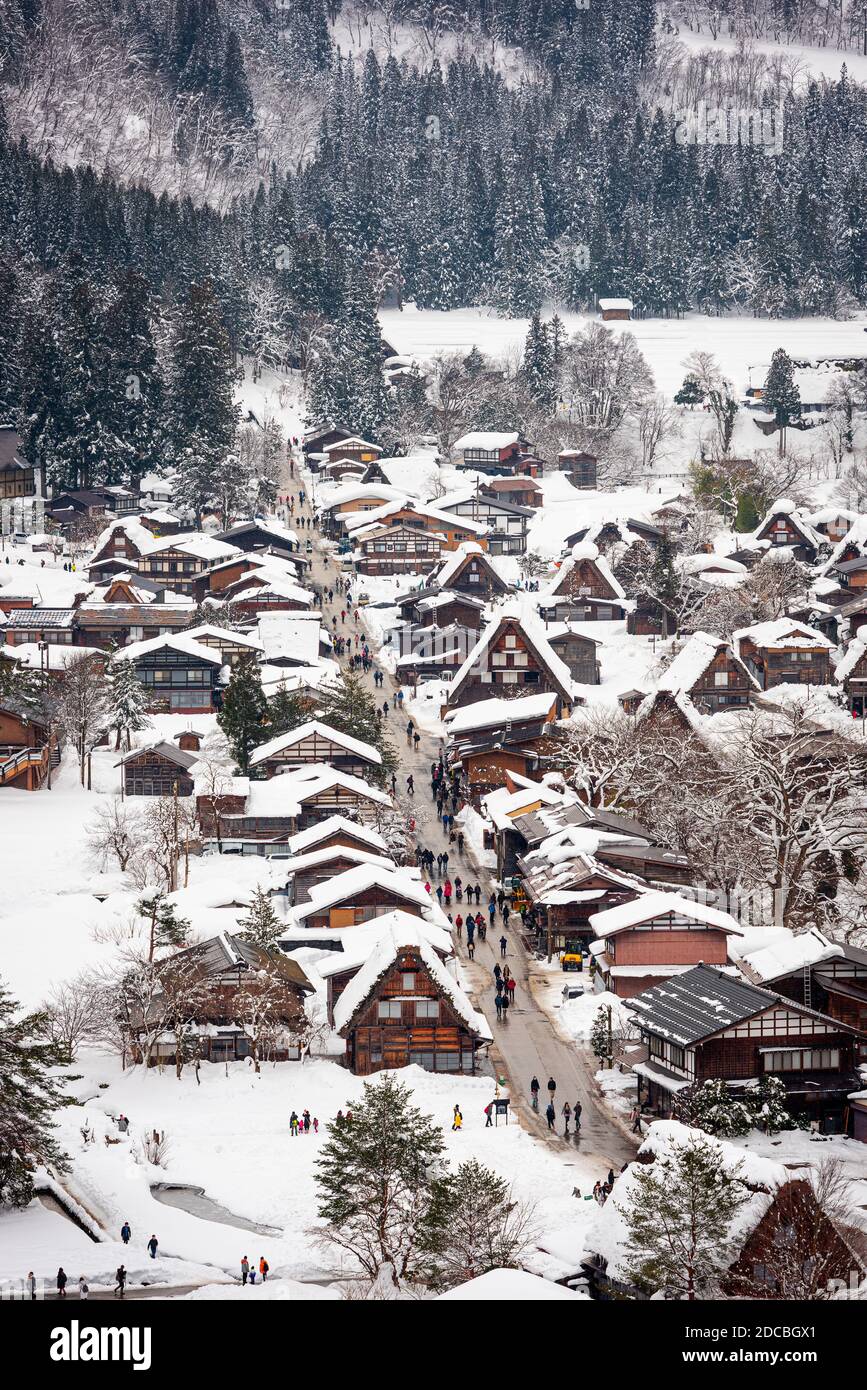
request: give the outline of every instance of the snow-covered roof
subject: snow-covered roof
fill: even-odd
[[[431,907],[431,897],[416,873],[407,869],[384,869],[374,865],[359,865],[334,876],[329,880],[311,885],[309,889],[310,901],[295,908],[294,915],[299,922],[314,914],[321,912],[337,902],[349,900],[373,887],[378,887],[425,908]]]
[[[689,692],[703,675],[721,649],[729,646],[724,638],[700,630],[691,636],[686,644],[657,682],[657,689],[671,693]]]
[[[316,734],[335,743],[369,762],[381,764],[381,755],[375,747],[341,732],[318,720],[312,720],[259,746],[249,760],[251,765],[255,765],[293,746],[308,736]]]
[[[209,638],[215,639],[216,645],[224,644],[228,646],[234,645],[249,648],[251,652],[260,652],[263,646],[257,637],[247,634],[215,625],[203,624],[196,627],[185,630],[184,636],[192,639]],[[202,645],[209,645],[205,641]]]
[[[612,298],[607,297],[598,299],[598,305],[601,311],[614,310],[632,310],[634,306],[633,302],[630,298],[616,297]]]
[[[477,431],[469,432],[458,439],[453,446],[454,451],[476,450],[491,451],[498,451],[509,447],[518,442],[519,437],[517,432],[487,431]]]
[[[453,944],[450,934],[441,927],[398,909],[345,929],[333,929],[338,933],[342,949],[333,951],[317,962],[317,971],[325,980],[335,975],[360,968],[369,958],[385,934],[397,931],[418,933],[441,956],[448,957],[453,955]]]
[[[556,697],[550,691],[510,699],[494,698],[481,701],[447,712],[445,720],[449,733],[453,735],[475,729],[497,726],[506,722],[518,722],[537,718],[544,719],[550,712]]]
[[[792,933],[775,935],[773,942],[744,956],[742,960],[749,974],[758,982],[771,981],[791,971],[842,955],[842,947],[826,938],[818,929],[814,928],[799,935]]]
[[[384,805],[390,805],[390,796],[361,779],[335,769],[325,764],[312,764],[307,767],[289,772],[265,781],[251,781],[246,811],[247,816],[291,815],[299,813],[304,802],[334,787],[339,787]]]
[[[320,511],[328,512],[347,502],[360,501],[371,499],[409,500],[409,496],[404,489],[400,489],[384,483],[369,484],[355,483],[342,483],[329,493],[326,500],[320,503]]]
[[[94,558],[104,547],[114,534],[120,532],[125,534],[136,548],[143,554],[151,550],[156,543],[153,535],[147,528],[143,526],[138,516],[129,516],[116,519],[107,525],[96,539],[89,557],[84,566],[86,568],[93,562]]]
[[[795,646],[832,648],[834,644],[816,629],[790,618],[784,617],[776,619],[760,622],[734,632],[734,639],[738,653],[741,642],[746,639],[762,648],[787,648]]]
[[[111,659],[115,662],[125,660],[136,660],[140,657],[165,648],[181,652],[218,666],[224,664],[220,653],[183,633],[173,634],[170,633],[130,644],[118,651]]]
[[[363,1006],[380,979],[385,975],[401,952],[410,949],[418,955],[435,984],[468,1029],[483,1041],[492,1041],[492,1035],[485,1018],[473,1008],[472,1004],[436,954],[417,925],[412,927],[407,924],[393,927],[384,933],[365,963],[343,991],[334,1008],[334,1027],[341,1033],[348,1027],[359,1008]]]
[[[730,914],[679,894],[660,891],[650,891],[631,901],[622,903],[591,916],[589,921],[601,939],[669,913],[717,928],[726,932],[740,934],[742,929],[738,923]]]
[[[346,832],[375,848],[385,850],[387,847],[384,838],[374,829],[370,827],[336,814],[314,824],[292,836],[287,843],[293,855],[304,852],[314,845],[340,832]]]
[[[867,641],[857,637],[851,640],[844,654],[838,662],[835,668],[835,678],[841,682],[850,675],[867,651]]]
[[[572,1302],[577,1301],[588,1301],[588,1295],[521,1269],[492,1269],[439,1295],[435,1301],[482,1301],[501,1304],[505,1302],[548,1301]]]
[[[788,516],[792,524],[802,535],[805,540],[816,547],[823,543],[824,537],[814,531],[805,514],[794,501],[788,498],[779,498],[772,504],[756,529],[752,534],[753,540],[760,540],[762,532],[774,517],[781,516]]]
[[[440,568],[436,574],[436,583],[443,589],[448,588],[450,582],[467,558],[472,555],[483,556],[486,562],[491,563],[490,557],[477,542],[470,541],[459,544],[454,550],[444,558]]]
[[[220,560],[243,554],[238,548],[219,540],[214,536],[201,532],[189,532],[156,539],[152,538],[148,553],[152,555],[168,549],[176,549],[186,554],[208,561]]]

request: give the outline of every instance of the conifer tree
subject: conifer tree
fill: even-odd
[[[283,680],[276,692],[268,701],[267,718],[269,739],[291,731],[308,721],[311,716],[311,706],[309,696],[298,691],[290,691]]]
[[[550,327],[542,322],[538,309],[531,317],[525,342],[522,370],[531,396],[540,405],[550,407],[555,397],[554,366]]]
[[[180,916],[175,904],[169,902],[162,893],[157,892],[149,896],[143,897],[136,905],[138,913],[148,925],[148,941],[147,960],[152,963],[158,951],[170,949],[181,949],[189,943],[190,922]]]
[[[243,917],[238,919],[238,926],[244,936],[267,951],[273,950],[283,929],[283,925],[276,913],[269,897],[260,886],[256,887],[248,913]]]
[[[168,404],[170,435],[178,455],[197,438],[220,457],[230,451],[233,445],[238,413],[232,393],[239,374],[232,364],[230,343],[211,281],[205,281],[191,286],[179,316],[173,339]]]
[[[352,1103],[352,1121],[332,1121],[315,1167],[319,1214],[325,1223],[325,1238],[354,1258],[371,1282],[384,1281],[383,1293],[396,1291],[419,1275],[423,1268],[422,1233],[431,1200],[431,1187],[444,1146],[442,1131],[413,1105],[409,1088],[387,1072],[373,1083],[365,1083],[361,1104]]]
[[[658,1154],[651,1164],[631,1166],[629,1201],[620,1206],[627,1234],[626,1244],[631,1276],[643,1290],[662,1291],[667,1299],[695,1300],[717,1295],[719,1279],[737,1252],[732,1232],[738,1214],[751,1195],[743,1182],[743,1162],[730,1167],[721,1161],[719,1148],[702,1135],[691,1133],[686,1141]]]
[[[687,373],[681,386],[674,396],[674,402],[679,405],[687,405],[691,409],[694,405],[699,404],[704,400],[705,393],[695,375]]]
[[[26,1207],[33,1198],[33,1171],[39,1165],[50,1165],[62,1171],[68,1167],[68,1158],[59,1147],[54,1136],[54,1113],[69,1102],[62,1093],[63,1080],[51,1072],[64,1062],[63,1048],[49,1039],[49,1020],[45,1013],[21,1014],[18,1004],[0,979],[0,1206]]]
[[[108,671],[109,688],[109,726],[116,730],[115,748],[119,751],[123,747],[130,749],[130,734],[141,730],[148,726],[147,710],[148,694],[137,678],[132,661],[123,659],[112,661]]]
[[[242,774],[247,774],[251,752],[267,737],[267,702],[262,688],[259,670],[255,657],[251,655],[242,658],[234,669],[223,695],[217,721],[226,737]]]
[[[432,1288],[443,1290],[459,1285],[495,1269],[517,1268],[530,1240],[530,1215],[527,1209],[513,1199],[510,1183],[472,1158],[459,1165],[455,1173],[434,1180],[431,1187],[431,1203],[422,1227],[422,1250],[428,1258],[426,1278]]]
[[[762,402],[763,406],[774,415],[775,422],[779,430],[779,451],[781,455],[785,453],[785,432],[792,420],[799,418],[801,411],[800,393],[794,379],[794,369],[792,361],[784,349],[780,348],[773,353],[770,367],[764,384]]]
[[[339,684],[324,691],[317,717],[335,729],[371,745],[379,751],[383,762],[377,769],[372,768],[365,774],[368,778],[381,783],[398,767],[394,748],[383,729],[382,722],[377,716],[377,704],[358,674],[352,671],[347,671],[342,674]]]

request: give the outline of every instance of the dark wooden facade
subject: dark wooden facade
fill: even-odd
[[[139,796],[168,797],[174,795],[176,790],[178,796],[187,797],[193,794],[193,779],[189,770],[196,760],[194,756],[166,744],[134,751],[122,760],[124,790],[126,797]]]
[[[409,946],[400,949],[390,969],[379,979],[368,997],[341,1031],[347,1042],[346,1064],[357,1075],[369,1075],[378,1071],[416,1064],[428,1070],[473,1075],[477,1069],[476,1053],[480,1040],[468,1027],[430,972],[418,951]]]
[[[448,693],[448,707],[454,708],[497,696],[507,698],[549,691],[558,697],[558,715],[566,715],[572,708],[572,690],[567,688],[544,654],[528,635],[518,617],[504,617],[489,635],[484,648]]]

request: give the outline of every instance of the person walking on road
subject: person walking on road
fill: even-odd
[[[641,1121],[641,1111],[639,1105],[634,1105],[630,1115],[632,1122],[632,1133],[642,1134]]]
[[[508,994],[504,991],[502,995],[502,1009],[503,1021],[507,1021],[509,1004]]]
[[[571,1108],[567,1100],[562,1109],[562,1113],[565,1122],[564,1135],[569,1136],[569,1125],[572,1114]]]
[[[509,995],[510,1003],[514,1003],[514,999],[516,984],[515,978],[510,976],[507,982],[507,987]]]
[[[67,1276],[62,1266],[58,1270],[56,1278],[56,1285],[59,1298],[65,1298],[66,1294]]]
[[[530,1083],[531,1103],[533,1110],[538,1110],[538,1097],[540,1088],[540,1084],[537,1077],[534,1075]]]
[[[147,1248],[152,1260],[155,1260],[158,1247],[158,1241],[154,1233],[147,1244]]]
[[[555,1132],[555,1122],[556,1114],[553,1103],[549,1101],[549,1103],[546,1109],[546,1117],[549,1131]]]
[[[124,1245],[128,1245],[131,1237],[131,1228],[128,1221],[125,1221],[122,1226],[120,1232],[121,1238]]]
[[[554,1097],[556,1090],[556,1083],[552,1076],[549,1079],[547,1086],[550,1101],[553,1102]]]
[[[241,1268],[242,1285],[246,1285],[248,1281],[250,1269],[248,1257],[245,1255],[242,1259],[240,1268]]]
[[[116,1283],[114,1291],[115,1295],[123,1299],[125,1286],[127,1278],[127,1274],[124,1265],[122,1264],[116,1269]]]
[[[78,1285],[79,1299],[83,1301],[87,1301],[89,1294],[89,1286],[84,1275],[83,1274],[79,1276]]]
[[[502,993],[498,991],[495,997],[495,1002],[497,1017],[499,1021],[502,1017],[503,997]]]
[[[576,1132],[580,1130],[581,1124],[582,1105],[580,1100],[576,1100],[573,1110],[575,1128]]]
[[[259,1263],[259,1272],[263,1283],[267,1281],[267,1277],[270,1267],[268,1261],[261,1255]]]
[[[502,936],[499,941],[501,953],[501,958],[505,958],[508,944],[506,936]]]
[[[412,774],[409,774],[406,780],[406,790],[409,795],[414,795],[414,779]]]

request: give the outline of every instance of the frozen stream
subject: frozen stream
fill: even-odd
[[[232,1213],[222,1206],[205,1195],[203,1188],[184,1184],[159,1183],[152,1186],[150,1190],[154,1198],[165,1205],[177,1208],[201,1219],[219,1223],[264,1236],[280,1236],[283,1232],[277,1228],[256,1223]]]

